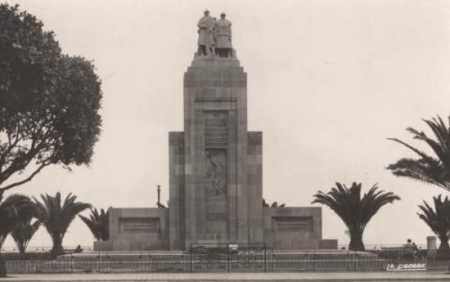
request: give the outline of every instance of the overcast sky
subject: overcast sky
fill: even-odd
[[[366,189],[377,182],[382,189],[395,192],[402,198],[400,202],[384,207],[371,221],[365,233],[365,242],[369,244],[400,244],[410,237],[420,245],[431,232],[417,216],[417,205],[439,193],[448,194],[444,190],[410,180],[393,177],[385,167],[399,158],[413,155],[399,145],[386,140],[387,137],[399,137],[409,141],[405,128],[409,126],[426,129],[421,119],[440,115],[446,118],[450,112],[449,94],[450,82],[450,1],[379,0],[241,1],[181,1],[43,0],[27,1],[6,1],[17,4],[43,21],[47,30],[53,30],[65,53],[82,56],[92,60],[103,83],[103,130],[91,166],[76,168],[71,172],[55,167],[46,169],[31,182],[14,191],[32,195],[72,192],[98,208],[119,207],[154,207],[156,200],[156,184],[162,184],[164,202],[168,197],[168,132],[183,130],[182,85],[184,73],[192,60],[197,41],[196,24],[206,7],[217,17],[223,10],[232,22],[234,46],[241,64],[248,74],[248,116],[249,130],[263,130],[263,195],[267,200],[285,203],[289,206],[307,206],[318,189],[326,191],[337,181],[349,184],[353,181],[362,182]],[[340,243],[348,243],[344,223],[325,206],[323,212],[323,238],[337,238]],[[92,245],[93,238],[83,223],[76,219],[65,238],[65,246]],[[52,242],[42,227],[30,246],[49,246]]]

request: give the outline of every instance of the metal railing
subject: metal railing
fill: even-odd
[[[61,256],[53,260],[7,260],[6,265],[9,273],[87,273],[91,272],[104,273],[138,273],[161,272],[316,272],[383,271],[393,261],[371,257],[358,256],[353,254],[334,256],[310,253],[306,255],[302,254],[289,254],[277,253],[271,250],[249,250],[233,252],[218,252],[198,253],[192,252],[188,253],[160,255],[141,253],[126,253],[119,255],[112,255],[104,253],[93,253]]]
[[[390,270],[407,265],[426,265],[429,270],[437,265],[441,268],[445,268],[448,263],[444,261],[437,262],[433,256],[426,255],[426,250],[416,253],[403,252],[401,247],[378,248],[367,253],[349,252],[337,250],[289,251],[275,251],[262,244],[241,245],[229,244],[211,244],[191,245],[190,251],[182,252],[103,252],[85,251],[83,253],[66,255],[53,259],[40,253],[34,256],[30,254],[24,257],[10,256],[4,256],[9,273],[85,273],[89,272],[106,273],[128,273],[173,272],[347,272],[380,271]]]

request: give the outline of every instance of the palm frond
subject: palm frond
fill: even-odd
[[[82,215],[79,215],[80,219],[86,224],[95,238],[100,241],[105,241],[109,239],[109,212],[102,209],[100,211],[95,208],[93,208],[89,217],[86,217]]]
[[[419,218],[425,222],[435,234],[439,237],[447,236],[450,231],[450,201],[448,197],[442,198],[442,194],[434,197],[433,198],[434,209],[427,202],[423,201],[423,204],[418,206],[421,212],[422,213],[418,213]]]
[[[18,248],[21,253],[24,253],[29,243],[36,232],[39,228],[41,224],[41,222],[37,220],[36,220],[32,223],[31,224],[31,220],[25,223],[21,223],[16,226],[11,233],[11,235],[15,242]]]
[[[19,224],[27,221],[31,219],[34,213],[34,206],[31,200],[26,196],[18,194],[14,194],[9,196],[0,203],[0,240],[4,240],[9,233]]]
[[[440,116],[424,121],[430,129],[434,138],[430,137],[424,132],[411,128],[407,128],[407,131],[413,135],[413,139],[420,141],[427,145],[431,150],[434,156],[429,155],[421,150],[405,142],[395,138],[389,138],[389,140],[399,143],[416,153],[420,157],[417,159],[403,158],[394,163],[389,165],[387,169],[392,171],[393,175],[410,178],[416,180],[438,186],[446,190],[450,191],[450,116],[449,119],[449,125],[447,126]]]

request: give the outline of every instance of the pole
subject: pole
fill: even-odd
[[[158,207],[160,203],[160,199],[161,189],[159,183],[157,186],[157,199]]]

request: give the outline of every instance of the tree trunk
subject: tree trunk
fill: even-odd
[[[365,249],[365,247],[363,243],[362,238],[363,233],[359,231],[350,231],[350,239],[349,250],[358,251],[364,251]]]
[[[25,253],[25,246],[22,242],[22,244],[18,244],[19,253],[22,255],[26,254]]]
[[[0,236],[0,277],[7,277],[7,273],[6,264],[1,253],[1,249],[6,238],[6,235],[2,236]],[[1,201],[2,193],[2,192],[0,192],[0,199]]]
[[[440,234],[439,237],[441,243],[437,251],[436,258],[439,259],[449,259],[450,257],[450,247],[448,242],[449,238],[447,235],[448,234]]]
[[[1,256],[1,251],[0,253],[0,277],[7,277],[7,271],[5,262],[2,255]]]
[[[55,257],[59,255],[64,254],[64,250],[62,246],[62,238],[64,237],[59,234],[54,234],[53,236],[52,234],[53,247],[51,251],[52,256],[56,256]]]

